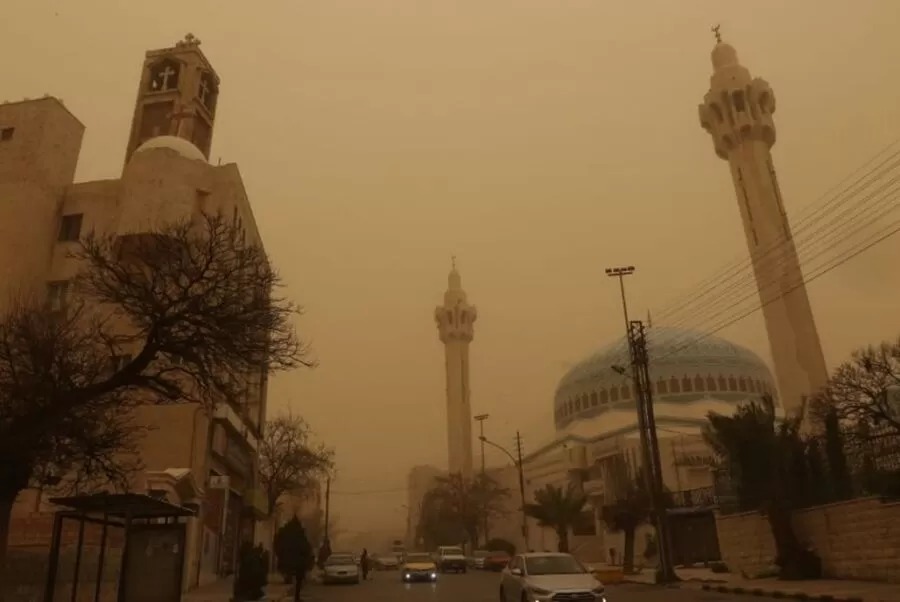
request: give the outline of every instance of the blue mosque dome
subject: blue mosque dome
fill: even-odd
[[[768,394],[777,399],[773,376],[764,361],[752,351],[719,337],[685,329],[654,327],[646,331],[654,405],[658,421],[700,426],[705,423],[708,412],[734,411],[740,403]],[[636,423],[636,409],[630,373],[630,357],[625,337],[597,351],[571,368],[560,380],[554,398],[554,417],[557,430],[602,431],[608,428],[620,428],[631,422]]]

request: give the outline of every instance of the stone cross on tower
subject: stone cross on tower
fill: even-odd
[[[450,474],[460,474],[465,478],[471,478],[473,473],[472,432],[472,415],[470,399],[470,388],[469,345],[474,335],[474,323],[477,318],[477,309],[468,303],[454,257],[448,279],[448,287],[444,295],[444,303],[435,309],[434,316],[445,353],[448,453],[448,469]]]
[[[802,285],[803,275],[771,155],[776,136],[773,114],[776,106],[773,90],[764,79],[753,78],[747,68],[740,64],[735,49],[722,41],[716,27],[717,43],[712,52],[713,73],[710,79],[710,88],[699,107],[700,125],[710,134],[716,155],[728,163],[734,186],[767,331],[782,408],[795,414],[809,398],[825,386],[828,376],[823,353],[806,288]]]

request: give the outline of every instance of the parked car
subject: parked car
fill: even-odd
[[[433,582],[437,581],[437,566],[431,555],[426,553],[410,553],[406,555],[400,571],[402,581],[407,583],[417,581],[426,581]]]
[[[474,550],[472,555],[468,557],[467,561],[469,568],[478,569],[484,569],[484,559],[491,553],[486,550]]]
[[[388,554],[381,554],[373,556],[373,568],[376,570],[396,570],[400,567],[400,562],[396,554],[386,553]]]
[[[508,564],[510,560],[510,555],[505,551],[490,551],[486,557],[482,561],[482,567],[484,570],[497,571],[503,570]]]
[[[325,563],[322,580],[323,584],[344,583],[352,583],[359,584],[361,579],[359,566],[356,558],[351,554],[332,554]]]
[[[465,573],[467,570],[467,560],[462,548],[455,546],[440,546],[437,551],[436,556],[436,563],[440,572],[445,572],[452,571]]]
[[[569,554],[559,553],[531,553],[518,555],[511,559],[507,568],[503,570],[500,587],[500,602],[517,602],[524,600],[539,602],[549,602],[562,599],[581,602],[599,602],[605,600],[604,586],[588,569]]]

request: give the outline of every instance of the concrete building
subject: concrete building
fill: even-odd
[[[672,523],[676,558],[686,561],[708,560],[718,554],[712,510],[713,495],[712,453],[701,435],[709,411],[729,415],[744,401],[775,390],[774,380],[764,361],[749,350],[716,336],[706,336],[702,342],[687,346],[683,343],[701,338],[701,333],[678,329],[654,327],[647,330],[648,349],[653,361],[651,373],[664,483],[677,501]],[[634,479],[640,464],[639,432],[631,379],[615,369],[628,363],[627,343],[624,338],[597,351],[574,366],[560,380],[552,403],[556,434],[552,441],[526,454],[523,460],[527,501],[533,501],[535,492],[549,484],[564,488],[572,484],[585,492],[589,501],[582,520],[571,539],[574,552],[588,561],[608,562],[611,548],[619,560],[623,550],[623,534],[610,532],[601,518],[601,508],[623,497],[623,479]],[[523,541],[515,467],[511,466],[494,473],[495,477],[513,492],[505,519],[494,525],[493,534],[504,534],[521,549],[556,550],[556,533],[529,520],[529,541]],[[647,526],[638,534],[636,554],[642,554]]]
[[[699,107],[700,123],[711,136],[716,155],[729,163],[763,313],[780,395],[786,411],[796,413],[808,398],[827,385],[828,374],[788,217],[785,210],[771,152],[777,136],[773,116],[776,107],[774,93],[767,81],[751,76],[747,68],[741,65],[734,47],[722,42],[717,30],[717,43],[712,52],[713,73],[710,79],[710,88]]]
[[[172,47],[147,52],[140,70],[136,103],[123,173],[118,179],[74,183],[74,176],[85,126],[55,97],[0,104],[0,197],[7,200],[0,204],[0,304],[21,292],[46,296],[51,304],[64,305],[69,294],[69,282],[76,268],[67,253],[85,232],[139,234],[158,224],[188,218],[202,211],[228,214],[249,243],[262,244],[240,174],[235,164],[211,165],[208,161],[220,80],[191,34]],[[173,503],[196,504],[200,512],[188,525],[184,579],[186,588],[215,579],[234,570],[238,543],[252,539],[255,525],[265,508],[264,496],[256,485],[257,445],[266,415],[267,375],[261,372],[247,377],[245,399],[238,405],[218,404],[212,412],[192,404],[140,407],[136,420],[155,428],[143,439],[139,453],[146,469],[134,479],[133,490],[164,496]],[[19,496],[12,519],[50,510],[37,490]]]
[[[472,428],[472,417],[470,397],[470,375],[469,346],[474,336],[474,323],[477,318],[477,309],[468,303],[466,294],[461,285],[461,279],[454,260],[448,279],[448,287],[444,295],[444,303],[436,308],[434,314],[440,337],[445,349],[448,455],[448,469],[451,474],[462,474],[464,478],[470,479],[473,473]]]

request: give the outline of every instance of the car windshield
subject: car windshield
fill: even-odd
[[[525,558],[526,571],[528,575],[548,575],[571,574],[582,574],[586,572],[584,568],[574,557],[566,555],[550,555],[546,556],[533,556]]]
[[[491,553],[487,551],[483,550],[478,550],[473,553],[473,557],[479,558],[483,558],[488,556],[492,554]]]
[[[463,555],[463,549],[456,547],[447,547],[442,549],[442,553],[445,555]]]
[[[431,556],[427,554],[409,554],[406,558],[406,563],[429,563],[433,562]]]
[[[355,560],[353,556],[347,555],[331,555],[326,562],[326,565],[348,565],[355,564]]]

